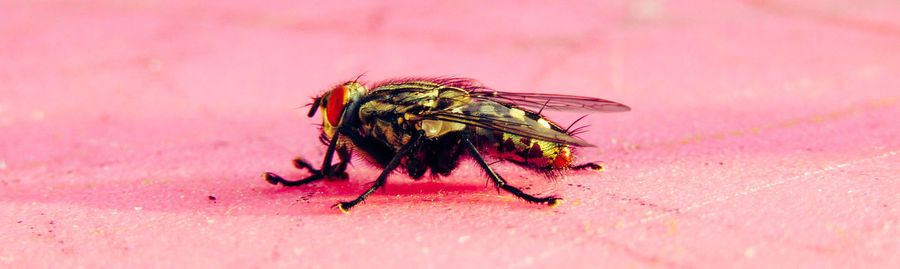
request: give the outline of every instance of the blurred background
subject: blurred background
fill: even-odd
[[[0,248],[0,267],[375,267],[426,266],[528,267],[661,266],[670,267],[775,266],[895,267],[900,265],[898,175],[900,72],[900,1],[658,1],[373,1],[96,1],[0,1],[0,216]],[[350,182],[320,183],[298,188],[272,187],[259,178],[263,171],[273,171],[293,179],[306,175],[289,164],[296,155],[318,160],[325,152],[305,105],[333,85],[361,76],[367,82],[410,76],[470,76],[497,90],[582,95],[619,101],[633,107],[632,112],[588,116],[589,132],[581,136],[598,147],[580,149],[578,162],[599,161],[608,169],[601,173],[574,172],[554,181],[505,163],[495,165],[500,174],[533,193],[558,194],[568,201],[555,209],[529,205],[492,189],[475,166],[467,163],[451,177],[414,182],[399,173],[348,217],[329,208],[334,202],[355,198],[380,171],[358,159],[350,169]],[[551,117],[565,126],[581,114],[554,113]]]

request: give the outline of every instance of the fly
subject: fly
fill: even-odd
[[[356,80],[343,83],[313,100],[308,116],[312,117],[320,110],[323,120],[320,139],[328,146],[321,168],[317,169],[303,158],[294,159],[294,167],[311,171],[309,176],[300,180],[287,180],[271,172],[264,173],[265,180],[274,185],[298,186],[324,179],[347,179],[346,169],[352,154],[356,153],[383,169],[373,185],[353,201],[336,203],[335,207],[345,213],[384,185],[390,173],[401,166],[412,179],[420,179],[428,170],[434,175],[448,176],[458,165],[461,157],[467,156],[475,160],[497,187],[529,202],[556,206],[561,199],[555,196],[537,197],[530,195],[511,185],[493,170],[485,160],[484,155],[511,162],[523,167],[548,173],[571,169],[602,168],[593,162],[574,166],[572,148],[594,146],[573,136],[581,130],[564,128],[540,115],[545,110],[584,112],[622,112],[631,110],[628,106],[615,102],[598,98],[551,94],[499,92],[483,86],[475,80],[466,78],[417,78],[388,80],[377,84],[370,90]],[[337,164],[332,163],[335,152],[339,160]]]

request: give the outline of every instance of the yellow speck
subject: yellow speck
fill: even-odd
[[[754,248],[753,249],[752,247],[745,250],[744,254],[747,258],[751,258],[755,257],[756,252]]]
[[[625,222],[623,221],[619,221],[616,225],[617,228],[621,228],[625,226]]]
[[[844,113],[840,111],[835,111],[837,112],[832,112],[827,114],[827,117],[831,119],[833,119],[841,117]]]
[[[574,204],[572,205],[580,205],[580,201],[576,201],[572,203]]]
[[[668,235],[673,235],[676,233],[678,225],[674,220],[670,220],[664,223],[667,229],[666,230]]]
[[[551,127],[548,121],[547,121],[542,118],[541,118],[536,121],[542,126],[549,129]]]
[[[464,243],[468,241],[469,239],[470,241],[471,236],[465,235],[458,238],[458,243]]]
[[[554,208],[563,202],[565,201],[562,199],[554,199],[556,200],[551,201],[549,205],[552,208]]]
[[[781,127],[791,127],[795,125],[797,123],[796,120],[787,120],[789,121],[782,122],[778,125]]]
[[[350,215],[348,214],[350,214],[348,210],[345,208],[343,203],[339,203],[334,206],[342,212],[342,213]]]
[[[523,119],[525,114],[523,110],[513,108],[509,110],[509,115],[514,118],[519,119]]]
[[[817,115],[811,118],[811,120],[812,122],[819,123],[823,121],[824,121],[825,117],[822,115]]]

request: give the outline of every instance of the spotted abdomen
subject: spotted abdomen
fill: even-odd
[[[571,145],[564,143],[562,138],[554,141],[540,137],[559,138],[557,137],[571,138],[566,131],[554,123],[544,118],[538,113],[502,103],[481,100],[483,101],[472,103],[462,109],[462,113],[484,119],[491,119],[489,124],[474,124],[477,145],[485,154],[513,162],[523,166],[540,170],[549,170],[569,168],[573,159]]]
[[[563,144],[545,141],[482,128],[477,128],[477,142],[479,149],[487,155],[513,162],[520,165],[541,170],[549,170],[569,168],[573,159],[571,146]]]

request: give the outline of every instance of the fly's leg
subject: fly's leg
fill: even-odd
[[[294,181],[285,179],[272,172],[266,172],[263,176],[265,180],[271,184],[276,185],[280,183],[285,186],[300,186],[319,180],[330,177],[336,177],[346,176],[345,170],[346,164],[349,160],[345,160],[342,152],[338,152],[341,162],[336,165],[331,165],[331,164],[339,136],[340,135],[336,133],[330,142],[322,165],[323,169],[319,170],[314,168],[307,162],[300,158],[294,160],[294,165],[299,169],[307,169],[313,174],[303,179]],[[349,152],[346,152],[347,159],[349,159]]]
[[[339,147],[336,151],[340,161],[338,163],[331,166],[331,175],[324,178],[327,180],[344,180],[348,179],[348,175],[345,171],[347,166],[350,162],[350,150],[344,147]],[[321,173],[321,171],[313,167],[312,164],[302,157],[298,157],[293,160],[293,164],[297,169],[310,171],[312,173]]]
[[[336,178],[345,180],[348,179],[348,175],[345,171],[350,161],[351,154],[349,149],[345,147],[337,149],[337,152],[340,162],[336,165],[332,167],[332,176]]]
[[[407,143],[399,150],[385,167],[380,175],[375,181],[372,186],[357,198],[349,202],[339,202],[333,206],[345,213],[348,213],[350,208],[365,200],[369,195],[384,185],[387,178],[392,172],[401,162],[402,159],[415,147],[423,132],[420,131],[413,135]]]
[[[519,189],[508,184],[504,179],[491,169],[469,138],[463,138],[463,142],[467,147],[470,154],[488,175],[497,187],[506,191],[522,199],[533,203],[546,204],[552,207],[554,207],[559,204],[561,198],[553,196],[542,197],[538,198],[523,192]]]
[[[265,180],[271,184],[276,185],[280,183],[285,186],[299,186],[303,185],[319,180],[323,179],[325,177],[320,173],[315,173],[301,180],[293,181],[284,179],[284,178],[274,173],[270,172],[266,172],[263,176]]]
[[[581,170],[590,169],[596,171],[603,171],[605,168],[601,165],[596,163],[590,162],[588,163],[587,163],[571,167],[571,169],[577,170]]]

